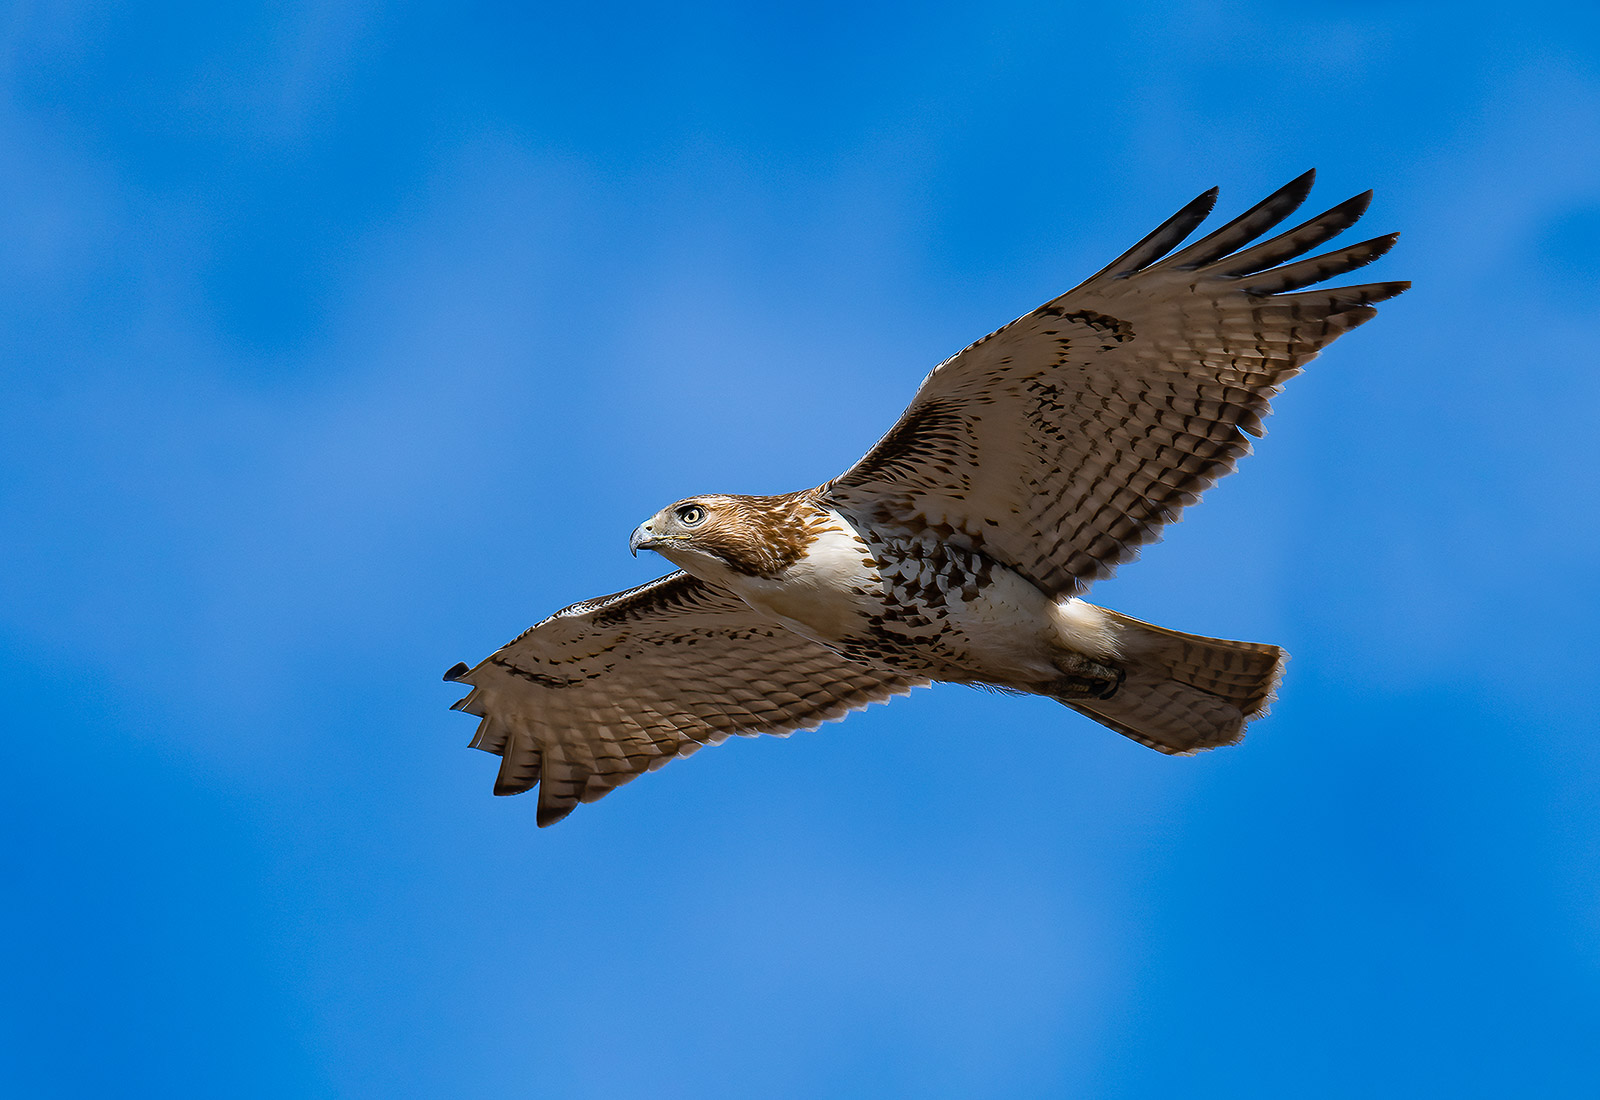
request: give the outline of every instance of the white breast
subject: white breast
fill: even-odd
[[[790,629],[827,645],[859,633],[863,620],[881,605],[880,581],[867,546],[846,518],[830,510],[831,521],[816,536],[803,557],[774,579],[741,576],[730,580],[731,586],[749,605],[779,620]]]

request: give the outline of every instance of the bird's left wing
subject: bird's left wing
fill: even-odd
[[[454,707],[483,718],[471,745],[503,757],[494,793],[515,794],[540,785],[537,820],[541,827],[564,818],[579,802],[592,802],[642,773],[732,735],[784,734],[844,716],[849,711],[908,692],[926,681],[857,664],[762,617],[732,593],[679,572],[627,591],[578,604],[557,612],[470,669],[458,664],[445,679],[472,685],[472,691]]]

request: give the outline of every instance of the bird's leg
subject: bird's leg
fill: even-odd
[[[1057,697],[1074,698],[1109,699],[1117,692],[1125,677],[1125,670],[1103,664],[1076,652],[1068,651],[1055,656],[1054,663],[1064,675],[1050,686],[1050,694]]]

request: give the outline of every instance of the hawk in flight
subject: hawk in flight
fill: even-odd
[[[515,794],[538,785],[537,824],[547,826],[641,774],[732,735],[789,734],[938,680],[1047,696],[1161,753],[1184,754],[1237,742],[1272,699],[1286,657],[1278,647],[1179,633],[1083,602],[1079,596],[1152,541],[1247,451],[1278,388],[1339,335],[1375,316],[1374,304],[1406,290],[1405,281],[1307,289],[1367,264],[1392,247],[1395,233],[1299,259],[1353,225],[1369,205],[1370,190],[1278,235],[1260,239],[1302,205],[1314,177],[1308,172],[1211,234],[1179,248],[1212,210],[1217,189],[1202,194],[1091,279],[970,346],[933,369],[898,422],[856,465],[819,487],[775,496],[701,495],[666,506],[632,532],[631,548],[657,551],[680,570],[642,586],[561,609],[473,667],[458,663],[444,677],[472,688],[454,707],[482,719],[471,745],[502,757],[494,793]]]

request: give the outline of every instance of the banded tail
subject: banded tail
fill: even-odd
[[[1106,618],[1118,652],[1113,661],[1123,671],[1123,679],[1108,698],[1085,698],[1082,694],[1054,696],[1057,700],[1125,736],[1166,754],[1186,754],[1239,742],[1249,721],[1266,713],[1281,678],[1287,654],[1277,646],[1192,635],[1160,627],[1102,608],[1095,608]]]

